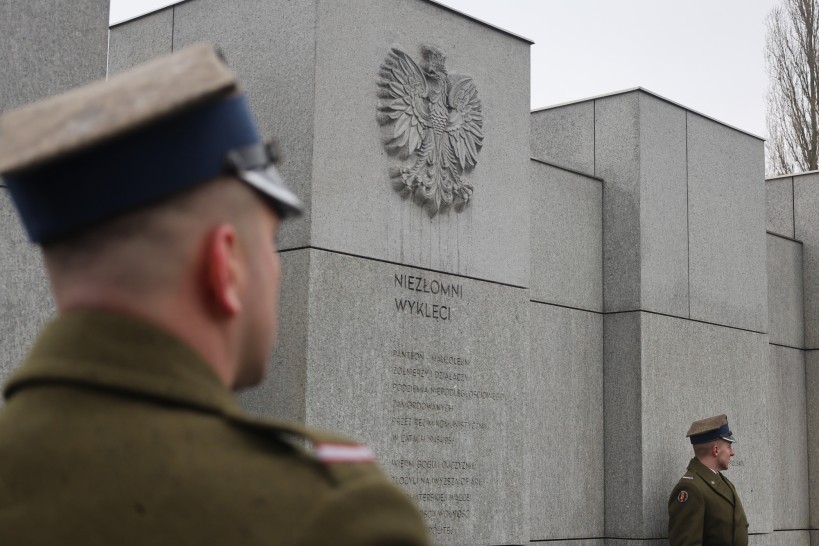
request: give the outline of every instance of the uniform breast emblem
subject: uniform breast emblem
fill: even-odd
[[[687,491],[683,490],[682,490],[678,493],[677,500],[680,503],[684,503],[688,501],[689,495]]]

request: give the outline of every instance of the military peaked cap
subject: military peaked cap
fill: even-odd
[[[719,415],[693,422],[690,427],[686,435],[690,440],[692,444],[699,444],[709,442],[720,438],[732,443],[736,441],[733,436],[728,425],[728,417],[724,414]]]
[[[211,45],[197,44],[156,59],[115,76],[6,113],[0,120],[0,171],[32,241],[46,243],[64,237],[96,223],[161,200],[220,176],[231,175],[253,186],[282,217],[301,212],[301,201],[287,188],[275,168],[276,154],[260,137],[245,97],[240,92],[238,82]]]

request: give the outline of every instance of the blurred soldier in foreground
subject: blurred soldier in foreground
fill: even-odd
[[[734,455],[732,444],[736,441],[729,428],[727,416],[723,414],[694,422],[687,433],[693,446],[695,457],[691,459],[686,472],[674,488],[668,502],[669,522],[669,541],[671,546],[731,546],[748,546],[748,522],[735,487],[721,472],[727,470]]]
[[[275,240],[280,221],[301,211],[301,204],[277,175],[272,151],[262,143],[234,77],[209,46],[197,45],[111,78],[12,112],[0,119],[0,170],[31,240],[41,245],[59,314],[44,330],[25,361],[5,386],[6,403],[0,412],[0,543],[17,546],[65,544],[100,545],[426,545],[424,524],[406,496],[378,471],[369,448],[334,435],[249,416],[240,409],[230,391],[260,382],[275,342],[280,268]]]

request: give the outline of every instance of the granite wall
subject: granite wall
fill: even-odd
[[[406,490],[422,510],[437,545],[501,545],[543,542],[580,546],[666,544],[666,498],[691,455],[684,433],[691,421],[725,411],[740,441],[730,473],[749,515],[753,545],[817,544],[819,453],[818,341],[819,173],[764,180],[762,141],[640,88],[529,113],[529,42],[427,0],[295,1],[290,2],[190,0],[112,28],[106,60],[107,2],[75,2],[70,14],[15,0],[0,7],[3,75],[0,110],[59,91],[130,66],[199,40],[217,44],[244,84],[263,133],[278,138],[284,151],[283,174],[308,206],[304,218],[287,223],[280,242],[284,275],[280,340],[267,382],[240,396],[250,411],[337,429],[370,443],[390,478]],[[390,173],[412,160],[384,145],[397,132],[379,113],[379,86],[391,48],[399,49],[423,67],[423,45],[440,49],[452,88],[469,75],[481,101],[483,141],[474,167],[461,174],[474,191],[468,205],[432,212],[395,187]],[[8,374],[52,309],[38,254],[25,241],[4,188],[0,188],[0,306],[5,332],[0,377]],[[36,78],[21,77],[27,66],[38,66]]]
[[[528,480],[530,486],[529,539],[534,540],[573,539],[604,536],[604,444],[600,440],[603,436],[603,378],[602,251],[602,180],[533,159],[530,164],[532,221],[530,246],[531,280],[528,292],[531,354],[528,369]]]
[[[762,141],[642,89],[634,90],[532,112],[530,150],[535,159],[602,181],[602,276],[604,452],[604,533],[608,543],[662,541],[667,532],[666,497],[692,455],[683,434],[693,420],[725,411],[741,439],[730,475],[741,492],[755,536],[771,538],[774,529],[807,529],[807,424],[804,364],[801,358],[802,245],[766,234],[766,216],[783,223],[784,212],[766,207]],[[797,448],[787,451],[774,448],[774,433],[785,434]],[[578,539],[578,535],[556,532],[543,539]],[[768,202],[774,192],[784,204],[783,189],[767,188]],[[552,336],[548,341],[559,355],[562,341]],[[570,209],[570,201],[562,198],[552,209]],[[779,500],[787,487],[791,498],[784,506]],[[583,279],[584,270],[576,266],[573,278]],[[586,218],[576,214],[577,225],[588,226]]]
[[[816,274],[819,252],[819,230],[816,225],[819,214],[819,176],[815,172],[775,178],[766,181],[766,223],[768,234],[768,259],[771,365],[778,371],[780,396],[777,415],[787,442],[793,443],[795,447],[781,452],[782,463],[777,473],[780,481],[783,504],[777,512],[779,528],[810,530],[811,544],[819,544],[816,530],[819,526],[819,499],[816,488],[819,471],[819,443],[816,432],[819,422],[819,386],[817,370],[817,301]]]
[[[195,0],[173,6],[111,29],[110,70],[116,72],[150,57],[200,40],[217,44],[243,83],[263,132],[280,140],[284,151],[283,174],[308,207],[305,217],[285,225],[280,241],[284,267],[281,340],[267,383],[242,395],[243,403],[254,412],[299,420],[311,425],[338,429],[371,444],[390,478],[408,491],[424,514],[437,544],[509,544],[529,541],[529,484],[523,473],[529,451],[528,417],[530,233],[529,108],[529,42],[430,2],[393,0],[346,3],[306,0],[284,3]],[[467,205],[433,212],[394,186],[390,170],[410,166],[413,158],[384,146],[396,132],[376,107],[385,101],[379,84],[392,47],[424,66],[424,46],[436,46],[443,54],[451,89],[458,87],[462,75],[471,77],[481,104],[483,146],[477,150],[477,164],[460,175],[475,190]],[[574,291],[587,299],[586,286],[596,285],[596,295],[585,306],[599,309],[599,225],[584,226],[582,239],[590,239],[586,254],[597,259]],[[588,195],[577,196],[580,209],[596,206],[598,225],[600,182],[595,180]],[[591,324],[579,324],[577,334],[601,337],[602,321],[595,314]],[[590,354],[588,380],[600,382],[600,361]],[[559,317],[540,317],[561,328]]]
[[[0,113],[106,76],[109,0],[82,0],[56,3],[45,0],[4,0],[0,6]],[[0,294],[0,322],[3,326],[2,345],[0,352],[0,384],[5,380],[24,355],[42,324],[53,314],[54,307],[38,250],[28,242],[16,217],[11,200],[0,178]]]

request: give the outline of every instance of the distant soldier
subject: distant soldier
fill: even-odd
[[[671,546],[746,546],[748,542],[748,522],[735,487],[721,472],[727,470],[734,455],[733,444],[735,440],[729,428],[727,416],[723,414],[694,422],[689,429],[687,435],[693,445],[695,457],[691,459],[686,472],[674,488],[668,502],[669,522],[669,540]]]
[[[280,270],[275,238],[281,220],[302,211],[299,200],[278,177],[273,150],[262,142],[235,78],[210,46],[196,45],[111,78],[11,112],[0,119],[0,170],[32,242],[41,244],[59,315],[44,329],[24,363],[4,386],[5,405],[0,412],[0,545],[144,545],[419,546],[428,544],[424,523],[406,495],[390,484],[376,466],[369,448],[336,435],[251,416],[241,410],[230,391],[260,382],[275,342]]]

